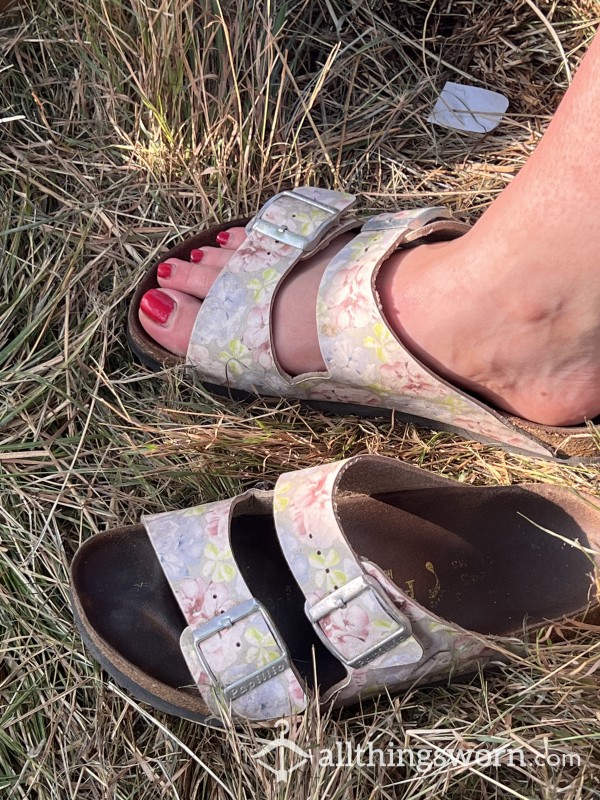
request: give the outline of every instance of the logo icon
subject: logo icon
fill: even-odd
[[[279,735],[275,740],[271,741],[258,752],[251,756],[255,759],[269,771],[273,773],[278,783],[286,782],[291,774],[308,760],[312,760],[312,754],[285,738],[290,729],[289,723],[283,718],[276,721],[275,725],[280,731]],[[275,765],[274,767],[262,759],[267,755],[275,750]],[[298,756],[300,758],[294,761],[294,756]]]

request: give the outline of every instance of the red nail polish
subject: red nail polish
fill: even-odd
[[[222,231],[217,234],[216,239],[216,240],[218,244],[223,246],[227,244],[229,240],[231,234],[227,231]]]
[[[140,304],[141,310],[157,323],[163,325],[167,322],[176,305],[175,301],[165,293],[155,289],[152,289],[145,293],[142,298]]]
[[[200,249],[192,249],[190,254],[190,258],[191,262],[195,263],[199,263],[203,259],[204,255],[204,251]]]
[[[171,277],[172,270],[174,266],[168,263],[159,263],[157,270],[157,274],[159,278],[167,279]]]

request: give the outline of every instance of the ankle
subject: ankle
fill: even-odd
[[[573,425],[600,412],[600,371],[594,343],[600,343],[600,329],[593,290],[575,286],[565,270],[547,271],[542,242],[517,251],[511,242],[482,241],[471,232],[457,240],[396,252],[381,269],[377,285],[387,321],[410,352],[441,377],[501,409],[545,425]]]
[[[470,327],[468,308],[477,302],[477,284],[466,279],[466,259],[465,236],[460,239],[420,246],[396,252],[383,265],[377,278],[377,288],[384,313],[390,326],[409,351],[437,373],[451,381],[459,380],[465,367],[462,362],[466,329]]]

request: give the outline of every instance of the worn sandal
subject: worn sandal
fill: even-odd
[[[144,517],[142,525],[124,527],[93,536],[78,551],[70,569],[75,620],[90,651],[117,682],[158,709],[193,720],[244,719],[269,724],[283,716],[298,714],[305,708],[317,680],[322,703],[351,704],[373,695],[475,671],[479,665],[510,659],[510,652],[524,652],[521,638],[547,621],[588,614],[597,607],[594,552],[600,543],[600,507],[596,500],[556,486],[473,487],[385,457],[367,455],[282,475],[272,492],[252,490],[232,499]]]
[[[345,214],[354,202],[353,196],[320,189],[301,188],[274,196],[247,225],[247,240],[234,254],[213,285],[198,314],[186,358],[208,390],[240,399],[258,395],[301,399],[324,410],[369,415],[394,412],[398,418],[499,445],[518,453],[576,463],[600,457],[592,428],[584,426],[558,428],[529,422],[495,409],[445,381],[420,362],[398,339],[384,318],[375,288],[375,277],[382,263],[395,249],[460,236],[469,228],[441,207],[382,214],[362,222]],[[278,364],[272,347],[270,317],[274,294],[293,266],[323,248],[342,232],[353,230],[358,234],[329,263],[319,289],[317,316],[320,345],[327,372],[289,377]],[[138,319],[139,304],[146,291],[157,286],[156,264],[139,284],[131,305],[128,321],[128,339],[133,350],[143,363],[153,369],[180,364],[184,361],[165,350],[147,335]],[[238,220],[212,228],[182,243],[160,258],[188,258],[192,249],[216,244],[216,235],[225,228],[247,222]]]

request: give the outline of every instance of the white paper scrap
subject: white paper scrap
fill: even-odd
[[[484,134],[492,130],[498,126],[509,105],[508,99],[502,94],[478,87],[458,84],[448,81],[443,88],[433,110],[428,118],[428,122],[459,131]]]

